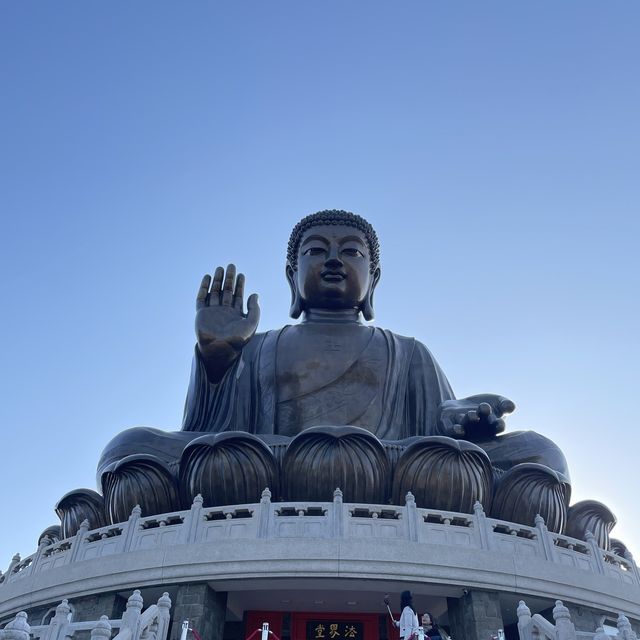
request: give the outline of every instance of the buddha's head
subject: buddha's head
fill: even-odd
[[[378,239],[374,229],[364,218],[349,212],[338,210],[326,210],[304,217],[294,228],[290,237],[287,254],[286,275],[291,288],[292,300],[290,315],[297,319],[302,312],[311,309],[334,310],[358,310],[367,321],[373,319],[373,294],[380,276]]]

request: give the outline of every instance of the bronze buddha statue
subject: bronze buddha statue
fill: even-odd
[[[244,312],[244,276],[231,265],[204,276],[197,295],[196,330],[197,342],[181,431],[168,433],[148,428],[129,429],[116,436],[105,449],[98,467],[98,481],[103,489],[107,521],[123,521],[136,503],[148,514],[187,508],[196,494],[202,494],[206,505],[253,503],[268,485],[276,498],[300,500],[330,500],[334,489],[340,486],[347,502],[400,503],[409,489],[415,495],[418,506],[470,512],[478,499],[493,516],[530,525],[539,512],[552,530],[564,530],[570,490],[566,460],[556,444],[532,431],[504,433],[504,416],[514,410],[515,404],[502,396],[485,394],[457,400],[444,374],[427,348],[416,340],[362,323],[373,319],[373,297],[380,278],[379,245],[375,230],[361,216],[331,209],[307,216],[294,227],[288,246],[286,272],[292,295],[290,315],[300,323],[256,334],[260,313],[256,294],[250,295]]]

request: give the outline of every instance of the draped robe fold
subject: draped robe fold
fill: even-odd
[[[243,350],[241,356],[218,384],[208,382],[203,363],[196,349],[186,401],[182,430],[200,432],[244,431],[259,435],[278,434],[278,394],[276,368],[278,343],[285,329],[256,334]],[[361,425],[380,438],[398,440],[413,436],[437,434],[437,410],[444,400],[453,399],[454,395],[444,374],[427,348],[415,339],[397,335],[387,330],[372,328],[378,347],[383,343],[386,354],[385,371],[380,375],[377,393],[382,394],[377,403],[380,408],[371,423]],[[343,373],[330,383],[339,387],[348,383],[350,375],[358,369],[358,363],[367,358],[374,346],[368,345],[354,362],[345,362]],[[325,386],[318,393],[326,393]],[[326,421],[321,424],[332,424]]]

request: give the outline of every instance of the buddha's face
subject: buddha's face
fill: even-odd
[[[377,279],[377,274],[371,274],[370,265],[369,245],[363,232],[353,227],[341,225],[323,225],[311,227],[302,236],[298,252],[298,264],[297,271],[291,274],[297,288],[304,309],[361,309],[365,300],[370,293]]]

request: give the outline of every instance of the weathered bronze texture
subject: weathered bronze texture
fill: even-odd
[[[268,487],[278,496],[279,477],[277,464],[273,453],[265,443],[254,435],[242,432],[226,432],[218,434],[203,435],[197,438],[185,447],[180,463],[179,478],[182,508],[189,508],[197,494],[202,495],[204,506],[215,506],[229,504],[242,504],[254,502],[264,488]]]
[[[102,474],[102,488],[105,499],[106,516],[109,523],[124,522],[129,516],[134,507],[139,506],[144,516],[179,510],[178,492],[174,474],[169,467],[157,457],[149,454],[129,455],[112,466],[110,470]]]
[[[563,532],[567,519],[567,507],[570,496],[570,488],[564,476],[546,466],[535,463],[524,463],[514,466],[496,479],[493,505],[490,513],[492,517],[508,521],[534,526],[537,515],[543,516],[548,530],[559,533]]]
[[[621,541],[617,539],[611,538],[609,542],[609,550],[610,550],[620,556],[626,558],[631,556],[631,555],[626,545]]]
[[[414,494],[417,506],[468,513],[473,513],[473,505],[479,500],[488,511],[492,500],[493,476],[491,464],[488,456],[481,448],[471,442],[440,436],[432,436],[418,439],[406,449],[400,458],[395,469],[392,497],[395,504],[400,504],[409,490]]]
[[[283,497],[288,500],[329,501],[337,487],[343,488],[344,500],[348,502],[384,503],[388,498],[389,463],[383,446],[379,440],[365,429],[351,426],[337,427],[311,427],[294,438],[288,448],[283,463]]]
[[[410,490],[420,506],[471,512],[476,499],[499,517],[530,525],[539,512],[553,531],[564,529],[570,489],[566,458],[553,442],[531,431],[504,433],[504,417],[516,408],[512,400],[489,393],[456,400],[448,380],[427,348],[415,339],[361,323],[374,317],[374,294],[380,279],[379,241],[369,222],[349,212],[330,210],[307,216],[294,227],[287,250],[286,275],[291,291],[290,315],[300,323],[257,334],[260,311],[256,293],[249,296],[244,310],[245,279],[232,264],[203,277],[196,299],[196,346],[181,432],[168,433],[146,428],[123,431],[106,446],[98,467],[110,522],[126,517],[134,505],[140,503],[144,513],[187,505],[200,492],[208,504],[255,502],[266,485],[280,498],[330,501],[333,490],[339,485],[347,500],[367,502],[402,501]]]
[[[76,534],[84,520],[88,520],[90,528],[97,528],[105,525],[104,504],[103,496],[95,491],[88,489],[77,489],[64,495],[55,506],[55,510],[61,522],[60,531],[62,538],[70,537]]]
[[[53,525],[46,528],[40,535],[38,539],[38,546],[44,545],[47,546],[58,542],[62,539],[62,530],[60,525]]]
[[[568,521],[566,531],[567,535],[583,540],[587,540],[587,533],[590,532],[594,536],[598,546],[607,550],[610,546],[609,534],[617,521],[616,517],[606,505],[594,500],[586,500],[577,503],[571,506],[568,511]]]

